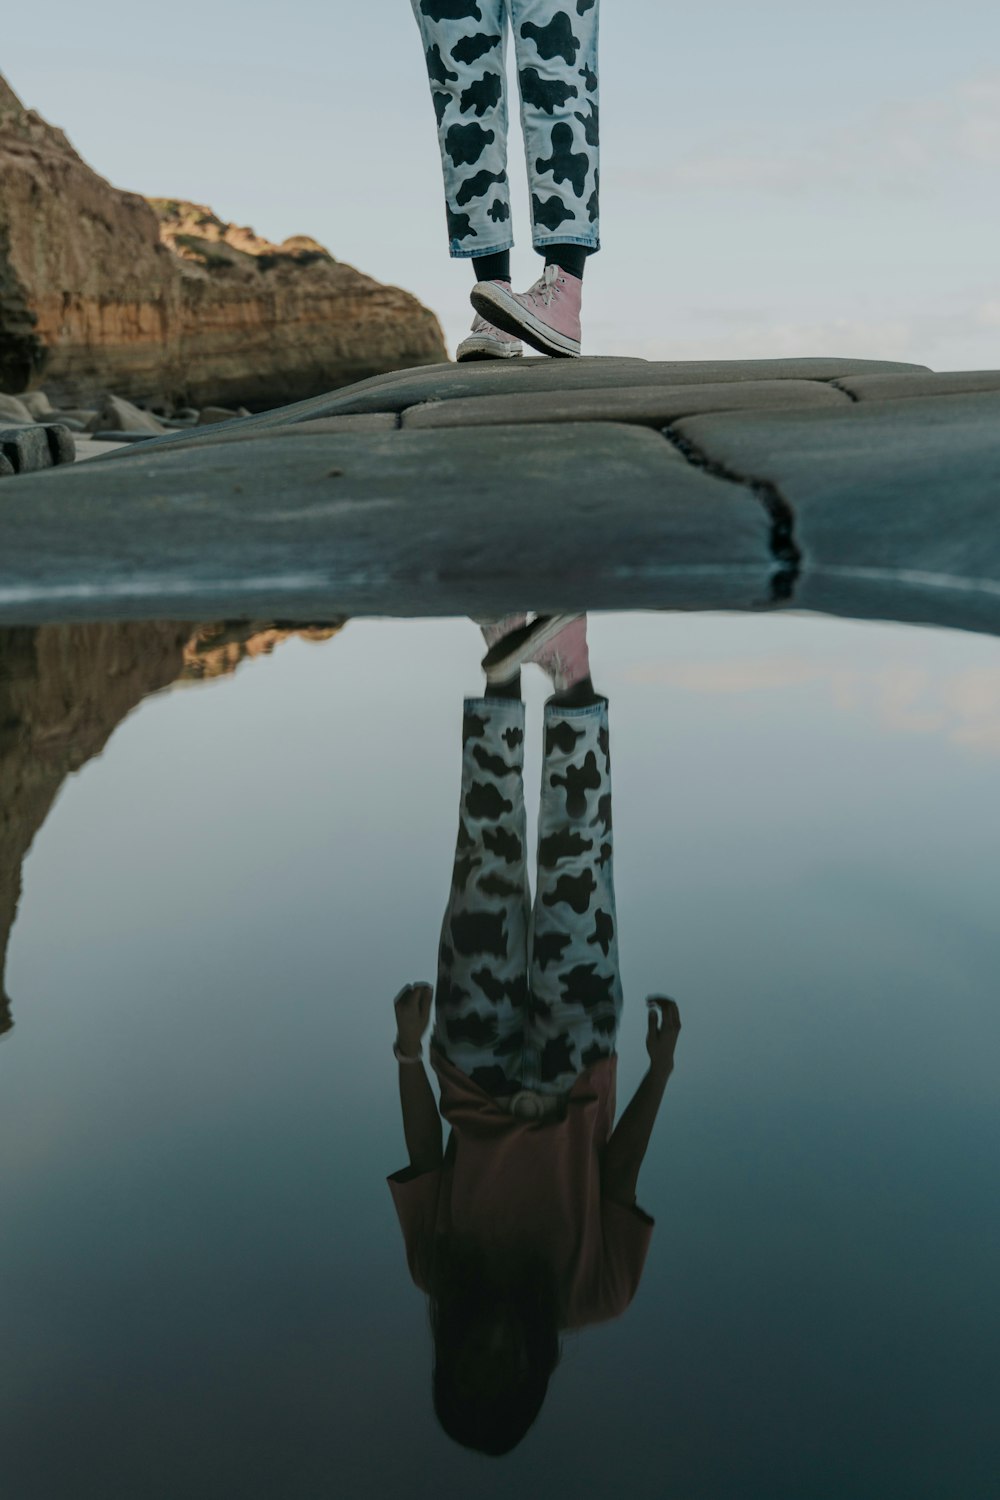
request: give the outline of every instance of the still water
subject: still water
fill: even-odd
[[[0,952],[10,929],[3,986],[14,1026],[0,1039],[0,1444],[4,1500],[201,1500],[455,1494],[795,1500],[985,1500],[998,1494],[998,955],[1000,643],[973,635],[787,616],[591,616],[594,685],[606,698],[614,781],[614,881],[623,1006],[616,1040],[619,1114],[646,1076],[646,995],[673,996],[683,1021],[674,1065],[642,1164],[621,1276],[600,1322],[568,1331],[537,1421],[505,1458],[458,1447],[434,1417],[428,1297],[413,1284],[387,1176],[407,1167],[392,1001],[407,980],[434,980],[458,828],[464,697],[481,694],[481,638],[470,621],[350,621],[338,632],[135,625],[4,631],[0,659]],[[524,671],[527,848],[535,842],[546,682]]]

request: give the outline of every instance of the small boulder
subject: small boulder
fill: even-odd
[[[34,421],[32,413],[20,398],[0,393],[0,420],[6,426],[12,423],[30,423]]]
[[[104,397],[98,411],[88,424],[88,430],[92,432],[111,430],[118,432],[142,432],[150,434],[160,434],[166,430],[156,417],[120,397],[109,394]]]
[[[75,461],[75,446],[72,435],[68,429],[58,424],[32,424],[0,427],[0,476],[32,472]]]
[[[75,462],[76,454],[75,443],[72,432],[64,424],[50,423],[44,427],[48,440],[51,463],[55,466]]]
[[[21,394],[17,399],[23,404],[34,419],[40,421],[47,419],[53,415],[53,409],[47,394],[43,391],[34,391]]]
[[[94,408],[60,408],[54,414],[54,419],[62,422],[70,419],[80,424],[79,429],[75,428],[73,430],[88,431],[90,422],[98,415]]]
[[[200,412],[197,425],[208,425],[232,420],[237,417],[237,412],[231,409],[211,406],[206,406]]]

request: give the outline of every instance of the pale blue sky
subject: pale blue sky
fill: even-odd
[[[603,253],[589,266],[585,334],[588,351],[679,358],[822,354],[913,359],[939,368],[1000,367],[1000,10],[979,0],[884,0],[820,5],[799,0],[706,0],[697,8],[634,0],[628,6],[606,3],[602,17]],[[64,127],[89,162],[121,187],[200,201],[272,238],[311,233],[341,259],[414,291],[440,315],[452,348],[467,326],[468,266],[448,261],[433,116],[409,0],[242,2],[176,0],[165,10],[137,9],[131,0],[48,0],[44,29],[25,6],[5,18],[1,67],[24,100]],[[515,136],[515,281],[535,276]]]

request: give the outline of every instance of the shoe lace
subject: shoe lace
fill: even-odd
[[[553,263],[545,266],[543,274],[529,290],[527,295],[534,301],[540,301],[547,308],[558,294],[559,267]]]

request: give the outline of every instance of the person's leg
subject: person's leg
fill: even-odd
[[[437,122],[444,178],[450,254],[456,258],[492,255],[509,249],[513,243],[507,169],[507,113],[505,59],[507,19],[505,0],[411,0],[421,34]]]
[[[545,1092],[565,1092],[583,1069],[614,1052],[622,1003],[612,860],[612,823],[608,703],[595,693],[587,675],[549,701],[545,707],[543,768],[539,830],[537,886],[532,925],[532,955],[526,1053],[534,1085]]]
[[[523,788],[524,705],[518,696],[466,700],[464,718],[460,816],[452,888],[441,931],[433,1045],[445,1058],[492,1094],[506,1094],[520,1087],[527,992],[527,931],[529,904]]]
[[[554,264],[582,282],[590,250],[582,245],[554,243],[549,245],[544,251],[544,262],[546,266]]]
[[[508,250],[484,256],[477,256],[473,258],[472,263],[475,281],[488,281],[493,280],[505,282],[509,284],[511,280],[510,251]]]
[[[599,0],[577,0],[576,6],[565,6],[565,0],[509,0],[517,61],[522,124],[529,180],[533,245],[546,257],[544,275],[526,292],[519,295],[496,283],[477,285],[472,298],[478,312],[512,335],[518,335],[543,352],[567,357],[581,353],[580,313],[584,259],[600,247],[599,202],[599,95],[598,62]]]
[[[510,0],[520,92],[521,118],[531,196],[532,237],[535,248],[544,254],[551,251],[557,264],[563,264],[556,251],[576,245],[593,254],[600,246],[599,203],[599,98],[598,49],[600,0],[579,0],[571,7],[562,0]],[[577,274],[571,265],[563,268]]]

